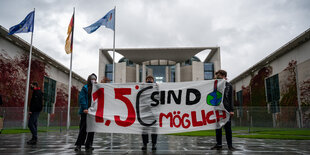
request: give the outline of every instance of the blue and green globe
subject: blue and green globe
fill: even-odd
[[[213,106],[217,106],[221,103],[222,97],[222,93],[221,93],[218,91],[213,91],[213,92],[207,95],[207,104]]]

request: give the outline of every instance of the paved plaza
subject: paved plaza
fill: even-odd
[[[22,134],[0,134],[0,154],[60,154],[58,155],[68,154],[130,154],[134,155],[139,154],[265,154],[263,155],[272,154],[310,154],[310,140],[291,140],[255,139],[237,138],[233,137],[233,144],[238,150],[234,151],[230,151],[227,149],[226,140],[223,138],[224,145],[222,150],[209,150],[215,143],[215,137],[201,137],[183,136],[163,135],[159,135],[158,138],[157,151],[151,152],[151,144],[149,143],[147,152],[141,151],[142,140],[141,135],[119,134],[113,134],[113,144],[111,150],[111,134],[101,133],[96,133],[93,146],[96,149],[92,152],[86,152],[83,146],[81,152],[74,152],[74,144],[77,138],[78,130],[69,130],[71,131],[39,133],[39,141],[37,145],[31,146],[26,144],[27,140],[32,137],[30,133]]]

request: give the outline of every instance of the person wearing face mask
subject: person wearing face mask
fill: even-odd
[[[96,84],[97,77],[94,73],[90,75],[89,75],[87,80],[87,84],[83,86],[82,90],[80,91],[79,98],[79,104],[80,108],[79,113],[81,115],[79,127],[79,134],[77,140],[75,144],[76,145],[75,150],[76,151],[81,151],[81,146],[84,145],[85,145],[85,150],[87,151],[91,151],[95,149],[92,147],[94,135],[94,132],[86,132],[87,125],[86,118],[87,120],[88,109],[91,105],[91,98],[92,88],[93,84]],[[86,139],[86,143],[85,141]]]
[[[32,139],[27,142],[27,144],[31,145],[35,145],[37,142],[38,137],[37,136],[37,122],[39,115],[42,110],[43,104],[43,94],[37,82],[32,82],[30,86],[32,91],[33,91],[30,104],[29,113],[28,127],[30,130],[32,134]]]
[[[142,136],[143,143],[143,147],[141,149],[144,151],[148,150],[147,149],[147,144],[149,141],[149,137],[147,133],[143,133]],[[152,144],[152,150],[155,151],[156,149],[157,138],[157,134],[151,134]],[[154,83],[154,79],[153,76],[150,75],[146,77],[146,83]]]
[[[230,118],[228,122],[224,125],[226,137],[226,140],[228,145],[228,149],[231,151],[237,150],[232,146],[232,139],[231,120],[231,116],[232,118],[234,114],[233,103],[233,90],[232,85],[228,82],[226,82],[225,86],[226,86],[224,91],[223,98],[223,103],[225,108],[230,114]],[[222,128],[218,129],[216,129],[216,141],[217,141],[216,145],[211,148],[211,150],[221,150],[222,148]],[[220,70],[215,73],[216,80],[217,79],[223,79],[227,80],[227,72],[224,70]]]

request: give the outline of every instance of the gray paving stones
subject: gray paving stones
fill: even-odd
[[[215,137],[197,137],[183,136],[163,135],[159,135],[158,138],[157,151],[151,151],[151,145],[149,142],[148,149],[146,152],[141,151],[142,143],[142,139],[141,135],[125,134],[113,134],[113,145],[111,145],[111,134],[103,133],[96,133],[93,146],[95,149],[92,154],[127,154],[133,155],[156,154],[235,154],[261,154],[265,155],[272,154],[310,154],[310,140],[284,140],[262,139],[255,139],[237,138],[233,137],[233,144],[238,150],[232,152],[227,149],[226,140],[223,138],[224,145],[222,150],[209,150],[215,143]],[[77,130],[70,130],[67,132],[56,132],[40,133],[38,134],[39,138],[37,145],[32,146],[25,143],[31,138],[31,134],[0,134],[0,154],[60,154],[58,155],[67,154],[91,154],[90,152],[85,152],[84,146],[81,152],[74,152],[74,144],[76,140],[78,132]]]

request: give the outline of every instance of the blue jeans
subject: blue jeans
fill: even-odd
[[[29,119],[28,123],[28,127],[30,130],[32,134],[32,139],[38,140],[37,139],[37,124],[38,120],[37,122],[40,112],[32,112],[32,115],[31,113]]]

